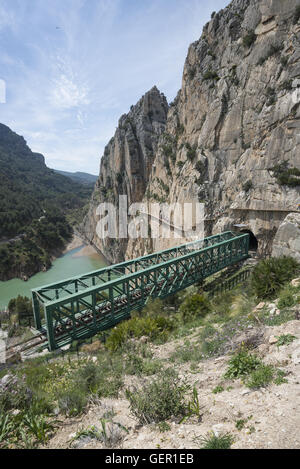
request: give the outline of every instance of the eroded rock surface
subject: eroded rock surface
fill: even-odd
[[[288,215],[279,228],[274,240],[273,247],[272,255],[275,257],[280,257],[286,255],[291,255],[300,263],[300,213],[298,214],[292,214]]]
[[[167,120],[165,125],[166,102],[156,89],[155,102],[160,110],[158,122],[149,124],[149,114],[143,112],[142,122],[146,120],[150,135],[149,153],[145,144],[138,153],[136,141],[143,142],[143,130],[135,135],[130,125],[125,124],[127,117],[122,117],[115,137],[107,147],[101,167],[101,173],[92,206],[102,191],[107,191],[107,200],[113,200],[118,191],[129,195],[131,201],[181,203],[188,201],[202,201],[206,206],[205,234],[217,233],[241,224],[257,238],[259,254],[271,254],[273,241],[279,227],[289,213],[296,210],[300,199],[300,155],[300,24],[296,14],[300,0],[233,0],[229,6],[213,16],[211,20],[204,28],[201,38],[190,46],[184,68],[182,86],[174,102],[170,105]],[[166,248],[183,240],[153,241],[149,239],[128,242],[108,243],[100,247],[110,259],[130,258],[155,249]],[[92,209],[86,223],[86,231],[90,240],[97,245],[93,236],[95,223]],[[118,173],[124,175],[119,185],[115,182]],[[136,111],[128,117],[136,122]],[[288,169],[294,171],[294,177],[290,178]]]

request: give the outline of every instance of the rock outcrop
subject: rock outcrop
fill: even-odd
[[[274,239],[272,255],[275,257],[280,257],[286,255],[293,256],[300,264],[300,214],[294,213],[296,214],[289,214],[282,223],[279,228]]]
[[[160,135],[164,132],[168,113],[168,104],[165,96],[154,86],[150,91],[146,93],[136,105],[131,107],[130,112],[121,117],[115,135],[107,145],[101,163],[100,173],[90,205],[90,209],[81,229],[85,239],[105,254],[109,261],[114,262],[122,261],[127,247],[127,239],[116,240],[108,238],[102,241],[97,235],[96,230],[98,219],[96,212],[100,203],[105,202],[113,203],[117,209],[118,217],[119,195],[127,195],[129,205],[143,199],[151,171],[157,148]]]
[[[169,109],[165,130],[158,140],[155,132],[155,159],[151,151],[151,165],[147,166],[149,173],[149,180],[147,185],[147,171],[138,169],[142,182],[133,184],[126,172],[126,187],[133,200],[142,200],[146,203],[158,201],[171,203],[197,200],[205,203],[207,220],[205,230],[207,235],[230,229],[239,224],[241,230],[250,231],[257,242],[259,254],[271,254],[273,241],[279,227],[289,212],[297,210],[300,194],[300,0],[233,0],[227,8],[212,15],[212,19],[204,28],[202,37],[190,46],[184,68],[182,87]],[[98,189],[104,185],[106,189],[116,191],[116,182],[110,187],[107,177],[114,179],[120,170],[114,146],[121,132],[118,128],[116,136],[107,149],[102,164]],[[117,243],[121,253],[130,258],[153,249],[165,248],[177,240],[164,240],[154,243],[150,240],[131,240],[129,244]],[[134,150],[129,147],[124,160],[131,161]],[[106,255],[108,247],[102,246]]]

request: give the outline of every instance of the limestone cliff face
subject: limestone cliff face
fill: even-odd
[[[286,255],[290,255],[300,263],[300,214],[295,213],[289,214],[281,224],[276,234],[273,244],[272,256],[277,257]]]
[[[204,28],[201,39],[190,46],[184,69],[182,87],[169,111],[165,135],[161,137],[147,190],[150,201],[159,198],[169,203],[197,199],[206,203],[206,235],[232,228],[236,224],[242,224],[256,236],[260,254],[271,254],[273,239],[281,222],[291,210],[297,210],[300,193],[300,44],[299,0],[234,0],[227,8],[216,14]],[[127,257],[143,254],[147,250],[164,248],[175,242],[166,240],[157,242],[130,242],[127,251]],[[169,190],[165,191],[165,185],[169,185]]]
[[[159,120],[151,122],[148,110],[137,113],[133,111],[126,117],[122,117],[116,135],[107,147],[101,167],[101,172],[86,226],[91,241],[95,244],[93,208],[100,189],[105,188],[108,199],[114,199],[118,193],[128,193],[131,201],[180,203],[196,200],[206,203],[206,220],[205,229],[207,235],[230,229],[238,223],[257,237],[260,254],[271,254],[273,240],[280,225],[290,211],[296,211],[300,195],[300,0],[233,0],[228,7],[216,14],[204,28],[201,38],[190,46],[185,64],[181,89],[169,109],[166,123],[167,104],[156,89],[138,104],[138,109],[144,108],[154,93],[159,110]],[[150,239],[109,244],[99,246],[110,259],[129,258],[178,243],[183,240],[154,240]],[[150,142],[149,149],[143,137],[145,120]],[[118,184],[117,173],[123,175]]]
[[[97,236],[96,227],[99,218],[96,214],[97,206],[103,202],[112,202],[118,209],[118,201],[119,195],[127,195],[129,204],[139,202],[143,199],[155,156],[160,135],[164,132],[165,128],[168,110],[168,104],[165,96],[154,86],[136,105],[131,107],[130,113],[121,116],[115,135],[107,145],[101,162],[100,173],[91,202],[89,212],[81,228],[86,239],[102,252],[112,262],[118,262],[123,260],[127,245],[127,240],[116,241],[111,239],[102,240]]]

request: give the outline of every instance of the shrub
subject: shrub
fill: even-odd
[[[224,376],[226,380],[227,379],[234,379],[242,377],[254,371],[261,366],[261,361],[254,355],[249,354],[249,352],[243,347],[235,354],[232,357],[229,361],[227,370]]]
[[[296,337],[290,334],[285,334],[287,335],[282,335],[276,338],[278,339],[277,344],[278,347],[285,345],[289,345],[291,343],[295,340],[296,340]]]
[[[300,171],[299,169],[294,167],[292,168],[288,168],[288,162],[284,162],[270,169],[273,172],[278,184],[283,186],[284,185],[291,187],[293,187],[300,186]]]
[[[208,71],[204,73],[203,78],[203,80],[218,80],[220,79],[217,73],[217,72],[210,70],[208,70]]]
[[[93,363],[88,363],[87,365],[80,369],[77,373],[77,377],[76,381],[79,388],[86,393],[95,393],[98,387],[99,382],[98,377],[98,372],[99,370],[97,366]]]
[[[127,354],[126,361],[126,373],[130,375],[145,375],[149,376],[155,374],[160,371],[162,366],[160,361],[152,359],[153,355],[150,351],[145,348],[135,348]]]
[[[277,370],[277,374],[274,380],[274,384],[279,385],[283,384],[288,383],[288,380],[284,377],[288,374],[285,371],[281,370]]]
[[[196,146],[193,147],[188,143],[185,144],[187,151],[187,157],[190,161],[194,160],[194,159],[196,156]]]
[[[171,430],[171,426],[166,422],[159,422],[157,425],[157,427],[159,431],[159,432],[163,433]]]
[[[131,391],[126,389],[126,396],[129,401],[132,415],[137,418],[141,424],[148,424],[153,422],[158,423],[166,420],[173,416],[178,417],[182,417],[186,415],[187,407],[185,400],[185,395],[190,386],[180,381],[177,375],[169,369],[161,373],[152,381],[148,383],[142,388]]]
[[[251,284],[254,292],[259,299],[272,299],[278,294],[283,285],[294,278],[299,270],[299,265],[296,260],[290,257],[282,257],[280,258],[271,258],[263,260],[257,264],[254,268],[251,280]]]
[[[73,389],[75,390],[70,390],[62,392],[58,397],[58,405],[61,413],[70,416],[74,416],[79,415],[83,413],[86,407],[87,403],[87,396],[79,389]]]
[[[184,321],[191,320],[197,318],[206,316],[207,314],[211,312],[211,304],[209,300],[206,296],[198,294],[194,294],[193,296],[187,297],[181,305],[179,310],[181,314]]]
[[[283,90],[288,90],[286,91],[292,90],[292,80],[286,80],[281,84],[280,89]]]
[[[246,377],[245,384],[251,389],[259,389],[259,388],[268,386],[273,380],[274,374],[274,369],[271,365],[267,365],[261,364],[255,370],[251,372],[247,378]]]
[[[19,379],[18,377],[12,375],[8,375],[5,384],[0,385],[0,409],[6,412],[13,409],[17,409],[21,410],[29,408],[32,401],[32,392],[27,386],[24,378]]]
[[[255,42],[257,37],[254,31],[252,30],[248,32],[246,36],[244,36],[243,41],[243,45],[246,47],[250,48],[254,42]]]
[[[199,419],[197,420],[200,421],[202,416],[201,414],[201,410],[198,393],[196,388],[194,385],[193,391],[193,395],[192,399],[188,402],[186,414],[180,422],[181,423],[185,422],[189,417],[195,416]]]
[[[201,449],[230,449],[232,444],[233,444],[234,440],[232,435],[228,433],[217,436],[212,432],[210,433],[209,433],[205,436],[200,438],[199,441],[201,444]]]
[[[197,363],[201,361],[203,357],[203,353],[201,347],[200,349],[199,345],[193,346],[189,344],[182,347],[181,347],[172,354],[170,358],[172,362],[185,363],[190,362]]]
[[[33,435],[37,442],[42,443],[46,443],[53,432],[56,426],[54,422],[50,422],[45,416],[41,415],[36,415],[31,412],[29,412],[24,415],[20,415],[20,422],[25,428],[29,433]]]
[[[195,165],[195,168],[200,174],[205,172],[206,171],[206,167],[204,163],[200,161],[197,161]]]
[[[215,387],[212,392],[214,394],[222,393],[224,391],[224,387],[220,385],[219,385]]]
[[[244,427],[247,421],[246,419],[240,419],[236,421],[236,425],[235,425],[238,431],[241,431]]]
[[[121,443],[125,436],[125,432],[128,433],[128,430],[121,424],[110,419],[102,418],[100,420],[101,428],[95,426],[91,426],[85,429],[79,430],[71,441],[71,444],[77,440],[81,440],[86,438],[90,439],[94,439],[103,443],[106,448],[115,448]]]
[[[169,318],[161,316],[157,316],[153,317],[135,317],[125,322],[121,323],[112,330],[108,337],[105,345],[108,350],[115,351],[126,343],[129,338],[134,337],[139,338],[143,336],[146,336],[153,340],[166,338],[167,334],[174,328],[173,321]]]
[[[193,67],[189,69],[188,72],[188,76],[190,80],[193,80],[195,78],[196,74],[196,69]]]
[[[247,193],[248,192],[253,188],[253,184],[251,180],[248,180],[243,186],[243,191]]]
[[[293,295],[289,292],[284,292],[279,296],[278,307],[279,309],[283,309],[285,308],[294,306],[296,302],[294,299]]]

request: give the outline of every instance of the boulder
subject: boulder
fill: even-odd
[[[272,254],[273,257],[290,256],[300,262],[300,214],[294,213],[288,215],[279,227],[274,240]]]
[[[274,336],[272,335],[269,339],[269,344],[272,345],[277,343],[278,341],[278,339]]]
[[[300,285],[300,278],[296,278],[298,279],[294,279],[291,281],[291,285],[294,287],[299,287]]]

